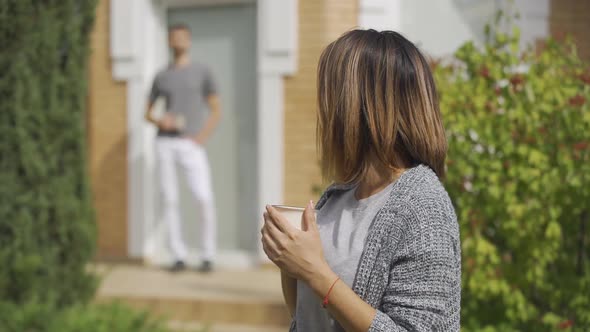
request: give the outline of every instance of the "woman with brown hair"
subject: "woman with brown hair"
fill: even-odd
[[[318,105],[317,136],[323,175],[335,183],[327,189],[315,207],[309,202],[302,219],[302,231],[292,227],[280,212],[268,205],[264,215],[265,223],[261,231],[264,252],[281,269],[284,298],[293,317],[290,330],[303,332],[348,331],[460,331],[461,260],[458,224],[451,201],[439,179],[444,176],[444,163],[447,147],[434,81],[427,62],[416,46],[395,31],[354,30],[347,33],[326,47],[318,62]]]

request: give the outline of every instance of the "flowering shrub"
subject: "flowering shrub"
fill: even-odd
[[[488,43],[481,49],[468,42],[457,50],[452,64],[435,64],[435,74],[441,98],[441,106],[449,140],[446,186],[456,207],[462,233],[463,267],[462,325],[465,331],[550,331],[559,330],[590,331],[590,72],[577,55],[573,44],[550,40],[539,50],[521,53],[518,49],[520,32],[505,33],[497,29],[487,29]]]

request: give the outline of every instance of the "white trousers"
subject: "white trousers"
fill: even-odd
[[[157,155],[159,166],[159,179],[163,200],[163,217],[168,226],[170,243],[173,254],[177,260],[186,260],[187,250],[182,237],[179,197],[179,192],[177,176],[177,165],[181,169],[200,214],[200,238],[199,247],[202,260],[213,260],[216,249],[216,217],[209,165],[205,149],[189,139],[173,137],[157,137],[156,142]]]

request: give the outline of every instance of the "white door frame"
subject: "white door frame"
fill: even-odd
[[[166,9],[171,7],[244,3],[257,3],[257,77],[258,153],[257,160],[259,212],[261,216],[266,203],[283,203],[283,189],[284,95],[283,78],[296,72],[297,59],[297,0],[110,0],[110,51],[114,80],[127,82],[128,159],[128,256],[143,258],[149,251],[146,241],[148,229],[144,226],[155,224],[155,198],[153,144],[154,128],[145,122],[144,116],[148,92],[155,73],[167,63],[168,51],[161,45],[166,45],[167,25]],[[254,255],[256,261],[264,261],[261,251]]]

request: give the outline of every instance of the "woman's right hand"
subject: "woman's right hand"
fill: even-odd
[[[326,273],[331,275],[333,274],[329,266],[324,257],[322,245],[316,219],[314,207],[311,200],[303,213],[302,220],[302,230],[295,229],[282,214],[270,205],[267,205],[267,211],[263,215],[265,222],[261,230],[263,249],[269,259],[289,275],[297,279],[304,281],[309,284],[311,280],[315,279],[318,274]]]

